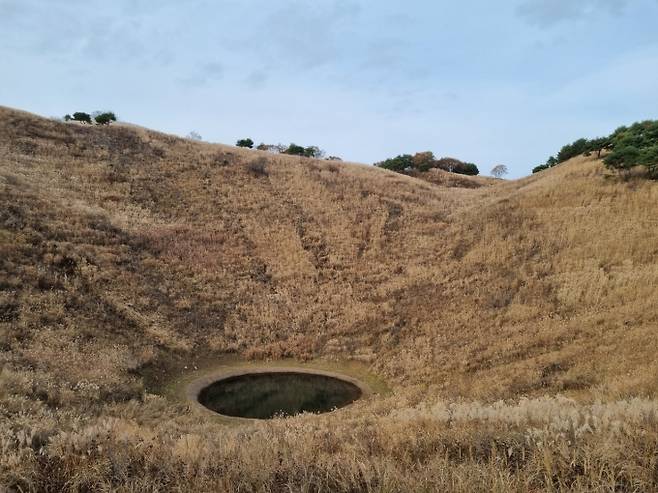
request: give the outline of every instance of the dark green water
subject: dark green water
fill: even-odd
[[[199,395],[199,402],[206,407],[221,414],[230,416],[263,419],[272,418],[276,416],[291,416],[304,412],[321,413],[345,406],[357,400],[361,395],[361,390],[354,384],[324,375],[288,372],[274,372],[270,373],[253,373],[220,380],[203,389]]]

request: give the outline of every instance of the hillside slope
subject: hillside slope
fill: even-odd
[[[608,175],[598,160],[582,157],[526,179],[473,188],[435,185],[368,166],[308,160],[186,140],[142,129],[118,126],[88,127],[55,122],[9,109],[0,109],[0,359],[3,369],[4,417],[15,422],[17,409],[28,419],[54,420],[53,429],[66,428],[71,416],[124,416],[126,407],[139,424],[155,411],[143,402],[190,362],[234,354],[244,358],[357,361],[390,384],[395,397],[373,403],[371,412],[391,411],[438,399],[477,399],[484,402],[560,392],[582,399],[656,395],[658,367],[658,221],[655,215],[658,183],[638,180],[625,182]],[[159,420],[175,408],[158,401]],[[178,424],[181,433],[192,433],[189,424]]]

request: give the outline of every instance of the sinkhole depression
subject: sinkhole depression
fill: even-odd
[[[224,416],[257,419],[292,416],[305,412],[318,414],[332,411],[351,404],[363,395],[364,390],[357,382],[329,374],[304,371],[260,371],[228,376],[218,379],[200,389],[197,396],[198,402],[205,407]]]

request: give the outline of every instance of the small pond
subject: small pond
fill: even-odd
[[[227,416],[260,419],[267,419],[280,416],[292,416],[303,412],[316,413],[324,413],[350,404],[361,397],[363,391],[356,385],[348,381],[322,374],[287,372],[269,372],[249,373],[220,379],[202,389],[198,395],[198,401],[208,409]]]

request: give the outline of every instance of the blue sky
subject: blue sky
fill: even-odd
[[[431,150],[438,156],[451,156],[477,163],[485,175],[497,163],[507,164],[511,177],[523,176],[566,143],[582,136],[595,137],[637,120],[658,118],[658,0],[575,0],[445,1],[283,0],[151,1],[143,0],[0,0],[0,104],[55,117],[72,111],[114,110],[123,120],[183,136],[195,129],[208,141],[227,143],[249,136],[257,142],[316,145],[347,160],[370,163],[401,153]]]

